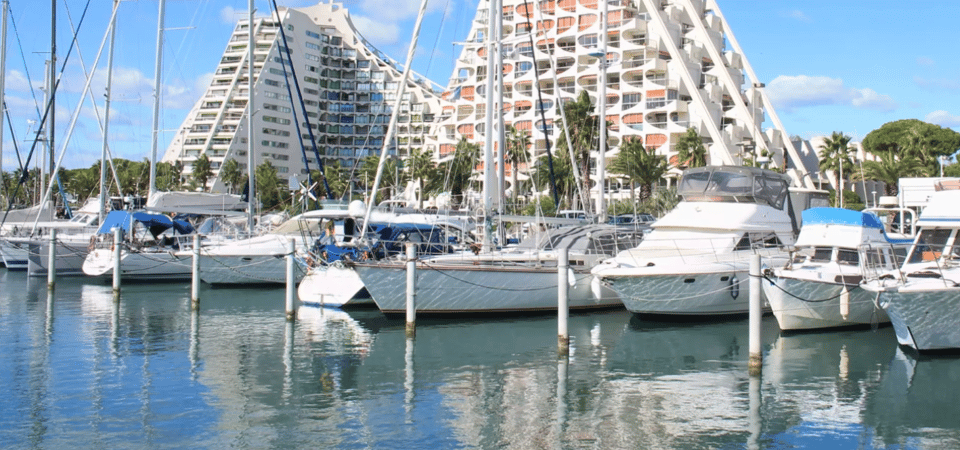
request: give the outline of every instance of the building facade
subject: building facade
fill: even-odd
[[[255,18],[252,31],[255,37],[253,114],[255,166],[269,160],[283,180],[296,174],[303,181],[308,170],[318,170],[317,152],[326,164],[335,163],[350,169],[364,156],[380,154],[397,95],[402,67],[364,40],[355,29],[345,8],[336,3],[322,3],[304,8],[281,8],[278,17]],[[249,98],[249,20],[237,24],[208,88],[189,113],[161,160],[170,163],[181,162],[187,175],[191,172],[193,162],[204,153],[210,160],[214,175],[207,187],[214,191],[225,191],[226,187],[218,175],[220,167],[227,159],[236,159],[243,173],[247,173]],[[437,144],[431,141],[431,128],[440,109],[442,87],[431,84],[420,76],[411,76],[401,100],[395,141],[387,154],[405,157],[414,149],[436,152]],[[284,47],[284,36],[289,53],[289,60]]]
[[[762,163],[786,171],[801,185],[807,185],[810,157],[792,144],[714,0],[569,0],[481,0],[471,29],[445,90],[420,77],[410,82],[400,105],[396,144],[389,152],[404,157],[417,147],[430,152],[438,162],[451,158],[460,138],[483,145],[487,137],[487,102],[495,103],[492,137],[511,127],[530,133],[529,161],[516,168],[521,179],[526,178],[530,164],[562,135],[556,104],[575,100],[584,90],[608,123],[604,163],[607,167],[625,141],[633,138],[678,166],[676,142],[691,127],[703,138],[710,164]],[[356,31],[345,8],[332,2],[309,7],[281,9],[279,17],[255,19],[255,93],[254,120],[256,164],[271,160],[282,177],[306,172],[304,160],[315,170],[314,141],[320,155],[350,167],[366,155],[379,154],[396,95],[401,66],[372,47]],[[206,94],[198,101],[167,150],[163,162],[181,161],[187,173],[200,153],[209,156],[215,173],[226,159],[235,158],[246,173],[248,89],[246,71],[249,24],[242,20],[236,27]],[[284,69],[279,28],[283,24],[307,116],[302,115],[295,89],[287,90],[293,75]],[[595,200],[600,189],[599,134],[593,145],[590,179]],[[488,84],[488,66],[501,74]],[[609,187],[617,188],[616,175],[606,174]],[[209,186],[214,190],[225,189],[218,177]]]

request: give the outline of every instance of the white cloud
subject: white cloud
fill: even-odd
[[[380,45],[389,45],[398,42],[400,34],[400,29],[397,23],[386,23],[379,20],[372,20],[366,17],[358,15],[352,15],[351,20],[360,32],[363,37]]]
[[[799,10],[792,10],[787,13],[788,17],[795,19],[799,21],[808,23],[812,21],[805,13]]]
[[[929,79],[916,76],[913,79],[915,84],[922,88],[938,90],[944,89],[949,90],[960,90],[960,80],[955,79],[939,78]]]
[[[943,127],[960,127],[960,115],[953,115],[944,110],[938,110],[930,113],[925,117],[925,121],[931,123],[939,125]]]
[[[890,96],[881,94],[869,88],[858,89],[845,86],[843,80],[828,77],[799,75],[795,76],[785,76],[781,75],[774,79],[767,87],[767,93],[776,107],[787,111],[797,108],[826,105],[845,105],[857,108],[881,111],[892,111],[897,107],[896,103]]]
[[[241,12],[237,10],[231,6],[226,6],[220,10],[220,18],[223,23],[234,25],[236,24],[240,17],[239,16]]]

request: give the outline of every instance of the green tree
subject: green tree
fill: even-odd
[[[451,206],[458,209],[463,203],[463,193],[468,187],[470,183],[470,179],[479,161],[481,153],[481,149],[478,144],[468,142],[465,138],[461,138],[456,147],[453,157],[441,165],[441,170],[444,174],[446,187],[449,187],[451,195]]]
[[[255,178],[256,195],[260,200],[264,210],[271,210],[280,206],[284,203],[284,194],[281,190],[286,188],[285,183],[281,182],[276,169],[269,160],[256,167]]]
[[[572,197],[577,189],[573,173],[573,168],[568,153],[564,152],[559,152],[552,158],[553,164],[553,174],[561,204],[572,204]],[[532,177],[533,182],[536,190],[541,191],[545,189],[549,191],[551,185],[550,180],[551,175],[546,154],[537,159]]]
[[[913,119],[907,119],[887,123],[866,135],[862,141],[862,145],[867,152],[878,155],[884,152],[891,152],[898,157],[909,156],[915,157],[923,167],[922,176],[935,176],[939,174],[939,168],[938,157],[954,154],[960,147],[960,133],[950,129]]]
[[[511,190],[512,204],[516,205],[519,192],[518,174],[520,164],[527,161],[529,149],[531,144],[529,131],[510,126],[504,155],[505,161],[511,165]]]
[[[92,167],[83,169],[76,169],[64,171],[61,178],[64,184],[65,189],[77,197],[78,202],[82,203],[92,196],[98,194],[99,190],[100,170],[100,163],[98,160]]]
[[[372,196],[374,204],[378,204],[382,198],[384,193],[388,193],[392,189],[406,184],[407,178],[407,174],[401,168],[400,160],[392,156],[388,156],[388,158],[385,162],[380,185],[376,194]],[[375,181],[375,177],[380,158],[374,155],[370,155],[361,160],[357,176],[361,184],[368,193],[372,188]]]
[[[877,154],[879,161],[864,161],[862,174],[858,171],[854,171],[851,176],[852,179],[862,181],[862,180],[879,181],[885,183],[885,195],[894,196],[898,194],[899,178],[919,176],[924,168],[918,159],[910,155],[899,157],[892,151],[887,151]]]
[[[694,127],[689,127],[685,133],[679,137],[675,145],[675,149],[677,152],[678,168],[703,167],[707,165],[707,152],[701,137]]]
[[[231,158],[224,161],[219,172],[219,177],[227,188],[229,193],[236,193],[241,185],[245,180],[245,176],[241,171],[237,160]]]
[[[844,167],[849,171],[855,167],[850,152],[855,149],[849,145],[851,137],[839,132],[834,131],[830,136],[824,139],[824,143],[820,146],[819,163],[819,169],[825,172],[831,171],[835,174],[838,184],[837,188],[836,205],[842,206],[843,202],[841,201],[840,194],[844,189]]]
[[[665,158],[656,154],[655,150],[646,150],[641,138],[626,138],[619,152],[612,162],[609,168],[611,172],[622,174],[629,180],[631,188],[631,204],[636,204],[634,189],[638,183],[641,187],[641,200],[645,200],[651,196],[653,184],[658,182],[668,169],[668,165]]]
[[[207,181],[212,177],[213,173],[210,161],[206,154],[202,154],[192,163],[192,175],[197,184],[203,191],[207,191]]]
[[[332,198],[342,198],[350,187],[349,176],[349,171],[344,169],[337,160],[331,159],[324,161],[324,173],[331,192],[330,193]],[[313,191],[315,196],[324,197],[328,194],[324,190],[324,183],[319,170],[312,170],[311,177],[314,183],[319,187]]]
[[[406,160],[408,174],[412,180],[416,181],[419,193],[418,197],[418,208],[423,208],[423,200],[429,193],[437,188],[438,173],[430,153],[421,149],[412,149],[409,156]]]
[[[590,180],[589,174],[591,160],[590,156],[594,139],[599,133],[598,117],[594,114],[594,109],[587,90],[582,90],[576,101],[567,102],[563,105],[566,122],[566,127],[570,134],[571,145],[579,172],[582,176],[584,200],[589,204]],[[556,157],[567,156],[569,152],[565,133],[560,133],[556,147]],[[569,176],[573,177],[573,172],[569,171]],[[562,122],[560,129],[563,129]]]

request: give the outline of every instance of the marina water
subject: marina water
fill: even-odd
[[[406,340],[403,319],[389,319],[375,310],[349,311],[303,307],[295,323],[284,319],[284,289],[201,289],[200,311],[191,312],[189,284],[125,285],[119,302],[114,302],[111,285],[62,277],[51,295],[44,279],[0,270],[0,448],[514,448],[529,449],[590,448],[960,448],[960,357],[919,357],[899,349],[891,329],[781,335],[772,316],[763,319],[763,368],[760,377],[748,376],[747,320],[705,324],[669,324],[643,321],[622,310],[571,316],[571,358],[557,358],[557,321],[553,316],[474,320],[466,319],[418,320],[416,339]]]

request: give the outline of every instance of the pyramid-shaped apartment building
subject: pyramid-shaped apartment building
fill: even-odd
[[[602,106],[607,123],[605,164],[615,157],[620,145],[628,139],[640,139],[645,147],[676,162],[675,143],[691,127],[702,137],[711,164],[737,164],[759,160],[786,171],[800,181],[801,161],[714,0],[558,0],[481,2],[446,89],[417,76],[410,81],[400,105],[395,144],[388,151],[403,158],[415,147],[430,151],[438,161],[450,158],[460,138],[483,144],[486,138],[488,85],[495,111],[502,111],[503,126],[529,131],[531,160],[555,144],[562,131],[556,103],[572,101],[585,90],[597,110]],[[303,173],[317,166],[311,135],[323,160],[352,167],[360,157],[380,153],[403,67],[366,42],[351,23],[347,10],[336,3],[322,3],[307,8],[281,8],[279,17],[254,19],[255,164],[270,160],[283,176]],[[249,22],[239,21],[207,91],[190,112],[162,160],[182,162],[189,172],[190,164],[203,152],[211,159],[215,172],[226,158],[236,158],[245,172],[247,156],[247,49]],[[288,93],[294,75],[284,70],[280,25],[284,28],[307,119],[301,114],[296,92]],[[591,178],[597,191],[599,151],[594,150]],[[502,76],[487,80],[488,67],[500,68]],[[224,183],[214,179],[209,187],[222,191]],[[499,137],[499,119],[491,127]],[[768,115],[774,125],[764,124]]]

